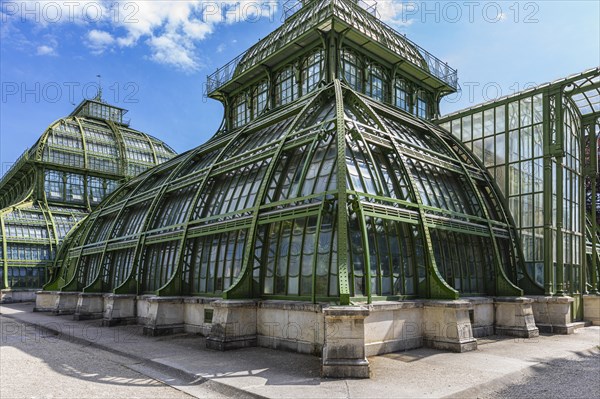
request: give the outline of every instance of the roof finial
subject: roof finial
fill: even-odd
[[[95,76],[98,78],[98,90],[97,95],[95,100],[100,101],[102,101],[102,84],[101,75],[99,74]]]

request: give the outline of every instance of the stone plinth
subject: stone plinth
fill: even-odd
[[[75,313],[73,317],[76,320],[101,319],[103,317],[104,305],[104,295],[101,293],[80,293],[79,295]]]
[[[583,295],[583,303],[584,321],[590,322],[594,325],[600,325],[600,295]]]
[[[470,302],[473,310],[469,310],[469,314],[471,321],[473,337],[477,338],[482,337],[489,336],[494,334],[494,320],[495,316],[494,309],[494,302],[492,298],[484,297],[465,297],[460,299]]]
[[[7,289],[2,289],[0,292],[0,303],[25,302],[31,302],[36,300],[36,294],[37,290],[17,289],[13,289],[9,288]]]
[[[76,310],[79,296],[80,292],[59,292],[57,298],[55,307],[52,312],[55,314],[61,315],[74,314]]]
[[[389,302],[375,302],[369,306],[370,314],[365,320],[365,346],[366,356],[370,356],[417,348],[423,346],[423,335],[422,331],[423,317],[423,303],[420,301],[411,301]]]
[[[143,319],[138,316],[138,322],[144,325],[143,331],[144,335],[157,336],[178,333],[184,331],[184,304],[183,297],[164,297],[152,296],[152,297],[141,299],[138,298],[138,309],[144,301],[147,303],[147,310]]]
[[[321,356],[324,342],[324,317],[322,305],[305,302],[277,300],[266,300],[258,303],[257,316],[257,342],[258,346],[309,354]]]
[[[35,306],[33,310],[35,312],[49,312],[53,311],[56,307],[59,291],[36,291],[36,302]]]
[[[458,300],[454,301],[433,300],[424,302],[423,321],[423,326],[424,344],[429,347],[456,352],[464,352],[477,349],[477,342],[473,335],[471,323],[469,315],[469,311],[473,309],[471,304],[467,301]]]
[[[369,316],[369,309],[365,307],[353,306],[336,306],[324,309],[325,331],[325,341],[323,349],[321,373],[322,377],[335,378],[370,378],[370,372],[369,363],[366,358],[365,347],[365,329],[364,324],[365,318]]]
[[[114,294],[104,294],[104,303],[103,326],[111,326],[125,324],[135,324],[137,320],[136,317],[136,295]]]
[[[535,325],[535,321],[532,307],[533,299],[522,297],[496,297],[494,300],[496,322],[495,323],[495,330],[496,334],[514,336],[524,338],[530,338],[539,336],[539,330]]]
[[[561,334],[571,334],[574,332],[576,323],[572,323],[571,309],[574,298],[567,296],[529,296],[533,299],[532,308],[536,326],[538,327],[539,331],[543,332]]]
[[[199,334],[204,336],[208,336],[211,328],[214,310],[212,303],[218,299],[216,298],[185,297],[183,300],[184,306],[184,328],[185,332]]]
[[[227,350],[255,346],[257,345],[257,303],[253,300],[216,300],[212,304],[214,310],[211,330],[206,341],[206,347],[210,349],[221,350]]]

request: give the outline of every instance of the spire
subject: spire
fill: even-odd
[[[101,102],[102,102],[102,82],[101,75],[99,74],[95,76],[98,78],[98,91],[95,99],[94,100]]]

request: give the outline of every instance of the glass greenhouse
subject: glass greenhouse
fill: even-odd
[[[35,144],[18,159],[0,181],[0,261],[0,287],[15,289],[38,289],[46,283],[59,245],[70,230],[75,226],[106,197],[113,193],[121,183],[156,165],[172,158],[175,154],[171,148],[159,140],[130,128],[128,122],[123,119],[126,110],[105,103],[98,99],[83,101],[68,117],[62,118],[50,125]]]
[[[510,212],[514,217],[523,247],[523,259],[531,278],[519,283],[529,294],[565,294],[575,297],[579,316],[581,295],[589,291],[598,293],[599,242],[598,219],[600,215],[598,160],[600,133],[600,67],[443,117],[437,122],[464,143],[495,178],[496,183],[506,198]],[[528,284],[529,280],[535,281],[535,287]]]
[[[416,298],[453,298],[478,295],[521,295],[515,283],[526,277],[517,231],[493,178],[459,140],[428,121],[438,114],[439,99],[457,88],[456,71],[377,19],[356,2],[345,0],[317,0],[308,2],[288,17],[281,27],[208,78],[208,95],[223,102],[226,122],[210,141],[126,182],[69,235],[56,261],[61,271],[45,289],[90,293],[141,294],[235,298],[287,299],[348,304],[352,302]]]

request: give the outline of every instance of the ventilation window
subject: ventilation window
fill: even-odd
[[[213,317],[214,309],[206,309],[205,307],[204,312],[204,323],[212,323],[213,319]]]

